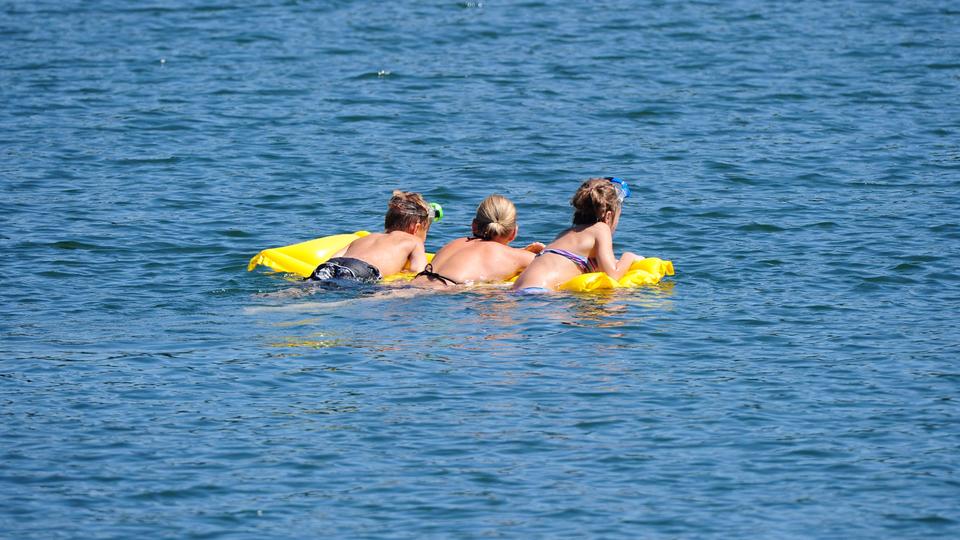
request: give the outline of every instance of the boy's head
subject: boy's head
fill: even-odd
[[[500,195],[489,195],[478,207],[473,224],[473,235],[484,240],[503,239],[515,234],[517,228],[516,221],[516,208],[510,200]]]
[[[395,190],[388,204],[388,208],[385,218],[385,230],[389,232],[398,230],[412,234],[416,234],[418,230],[423,232],[424,237],[432,220],[431,213],[431,208],[419,193]]]
[[[571,200],[571,204],[575,210],[573,221],[573,225],[590,225],[603,221],[614,227],[619,217],[623,198],[629,195],[629,190],[624,182],[616,178],[603,178],[599,177],[586,180],[577,191]]]

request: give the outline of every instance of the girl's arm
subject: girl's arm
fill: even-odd
[[[600,223],[596,226],[595,241],[595,250],[598,270],[604,272],[611,277],[618,280],[627,272],[632,264],[638,257],[634,254],[626,251],[621,258],[617,260],[613,251],[611,229],[604,223]]]

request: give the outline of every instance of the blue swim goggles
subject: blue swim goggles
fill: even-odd
[[[623,180],[617,177],[605,177],[605,179],[613,183],[617,191],[618,197],[619,202],[622,203],[625,198],[629,198],[631,193],[630,189],[627,183]]]

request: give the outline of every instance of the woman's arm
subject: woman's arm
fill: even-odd
[[[597,270],[605,273],[609,276],[618,280],[626,274],[633,262],[637,259],[636,255],[630,252],[625,252],[618,261],[613,251],[612,240],[612,233],[610,229],[606,224],[601,222],[594,226],[595,230],[595,249],[597,265]]]
[[[531,263],[536,256],[535,253],[539,253],[539,251],[535,252],[531,251],[526,248],[521,249],[519,248],[511,248],[515,265],[518,267],[518,272],[522,270]]]

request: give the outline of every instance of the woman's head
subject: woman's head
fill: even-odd
[[[431,220],[431,211],[429,206],[422,196],[418,193],[395,190],[389,202],[384,225],[386,232],[398,230],[414,234],[418,224],[424,233],[428,230]]]
[[[573,221],[573,225],[590,225],[603,221],[613,228],[618,220],[621,207],[620,193],[616,184],[607,178],[590,178],[581,185],[570,201],[575,210]]]
[[[479,205],[472,225],[474,236],[486,240],[502,239],[509,238],[515,234],[517,228],[516,221],[516,209],[513,203],[501,195],[490,195]]]

